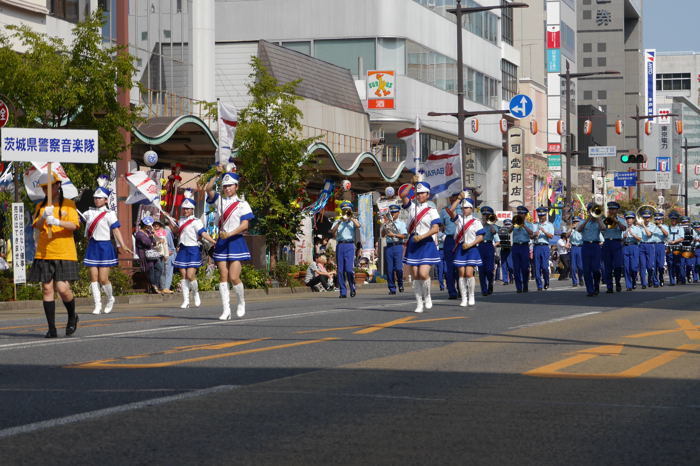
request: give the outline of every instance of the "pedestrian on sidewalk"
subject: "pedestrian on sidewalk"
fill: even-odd
[[[162,267],[161,254],[157,249],[157,240],[154,234],[152,226],[155,221],[150,215],[142,218],[139,224],[139,229],[135,234],[136,253],[138,256],[141,270],[145,275],[149,283],[147,292],[151,293],[160,294],[159,285],[160,287],[160,277],[162,273]]]
[[[105,176],[98,179],[98,186],[93,195],[95,208],[87,211],[84,215],[86,224],[85,233],[88,243],[83,263],[88,267],[90,282],[90,287],[94,302],[94,308],[92,313],[98,315],[102,312],[109,314],[112,310],[115,300],[111,283],[109,279],[110,268],[118,266],[117,252],[110,240],[113,235],[120,250],[133,254],[131,250],[126,246],[119,230],[120,224],[117,217],[116,212],[108,209],[107,204],[111,191],[102,184],[109,179]],[[102,310],[101,289],[105,293],[107,300],[104,310]]]
[[[567,232],[561,232],[560,238],[557,242],[557,252],[560,263],[561,261],[562,268],[558,280],[564,280],[568,279],[570,268],[570,258],[569,251],[571,247],[569,241]]]
[[[321,253],[312,264],[311,263],[307,269],[304,283],[312,289],[312,291],[333,291],[334,289],[333,280],[334,272],[330,272],[326,270],[325,266],[327,262],[327,257]]]
[[[43,306],[48,326],[47,338],[57,338],[57,332],[55,324],[55,291],[59,294],[68,313],[68,317],[65,332],[66,336],[70,336],[76,332],[79,318],[75,310],[75,299],[69,282],[79,280],[79,267],[75,242],[73,233],[79,226],[78,212],[73,201],[64,198],[60,181],[57,175],[51,173],[52,181],[49,188],[49,174],[40,176],[39,183],[46,197],[36,208],[33,219],[33,227],[40,232],[34,260],[30,269],[28,282],[41,282]],[[48,188],[51,189],[52,202],[48,204]]]

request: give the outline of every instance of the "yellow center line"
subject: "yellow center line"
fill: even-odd
[[[363,325],[356,325],[354,326],[342,327],[326,329],[318,329],[312,330],[298,331],[294,333],[299,334],[307,334],[311,333],[328,332],[335,331],[348,330],[366,327]]]
[[[300,346],[336,340],[339,338],[330,337],[316,340],[312,340],[286,344],[219,354],[198,357],[180,360],[157,363],[143,364],[117,364],[111,363],[117,360],[106,360],[79,364],[64,367],[69,368],[92,369],[98,368],[113,369],[132,369],[169,367],[189,363],[198,362],[216,359],[256,353],[295,347]]]
[[[462,316],[456,316],[458,317],[453,317],[439,318],[420,320],[415,320],[407,323],[413,324],[416,323],[424,323],[442,321],[460,319],[465,319],[468,317]]]
[[[692,340],[700,339],[700,326],[695,325],[686,319],[677,319],[676,322],[680,327],[673,329],[662,330],[640,333],[626,336],[625,338],[642,338],[650,336],[654,336],[668,334],[680,332],[684,332]]]
[[[649,372],[674,360],[693,350],[700,348],[700,345],[696,344],[685,344],[646,361],[638,365],[617,374],[618,376],[627,377],[638,377]]]
[[[357,334],[367,334],[371,333],[390,327],[404,323],[406,323],[416,318],[415,316],[410,316],[380,324],[376,324],[352,333]]]

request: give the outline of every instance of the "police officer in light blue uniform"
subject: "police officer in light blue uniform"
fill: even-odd
[[[667,227],[668,233],[668,238],[667,242],[669,249],[669,253],[667,256],[667,261],[669,277],[669,286],[675,286],[677,282],[683,284],[686,282],[681,272],[681,245],[684,235],[683,229],[678,223],[680,219],[680,214],[672,210],[669,214],[670,225]]]
[[[640,263],[639,252],[639,246],[642,236],[642,228],[635,224],[636,220],[635,212],[629,211],[625,213],[625,218],[627,225],[627,229],[622,233],[623,237],[623,255],[625,282],[627,291],[631,291],[636,288],[636,281]]]
[[[659,230],[657,226],[650,222],[652,214],[649,210],[644,210],[641,215],[644,221],[640,226],[642,230],[640,249],[640,266],[642,289],[646,289],[649,286],[659,287],[658,277],[656,275],[656,248],[653,240],[654,234],[658,234]]]
[[[664,215],[661,211],[654,213],[654,221],[659,231],[654,236],[653,242],[656,249],[655,253],[656,261],[655,269],[659,282],[660,286],[664,287],[664,273],[666,258],[666,244],[668,237],[668,227],[663,224]]]
[[[522,225],[516,225],[517,222],[513,222],[511,255],[513,267],[514,277],[517,293],[528,292],[529,270],[530,263],[529,254],[530,239],[534,233],[534,225],[526,220],[529,210],[524,206],[518,206],[516,209],[516,216],[522,217]]]
[[[445,278],[449,299],[459,299],[459,294],[456,284],[458,279],[454,263],[454,236],[456,232],[456,224],[451,220],[455,213],[451,211],[449,207],[458,197],[460,193],[455,191],[449,198],[449,204],[440,211],[440,219],[442,223],[442,231],[445,235],[445,240],[443,244],[443,248],[445,268]]]
[[[535,279],[538,291],[549,289],[549,276],[550,246],[549,240],[554,236],[554,227],[552,223],[547,220],[547,216],[548,208],[541,206],[536,209],[538,219],[538,223],[534,224],[534,232],[533,236],[534,246],[533,250]]]
[[[403,252],[404,246],[407,236],[407,227],[404,221],[399,219],[399,215],[401,208],[399,205],[390,205],[389,210],[396,232],[393,232],[394,228],[390,228],[386,222],[382,226],[380,234],[385,238],[386,244],[384,251],[385,267],[389,294],[395,295],[398,286],[398,292],[404,292],[403,273]]]
[[[581,221],[581,217],[574,217],[572,220],[572,228],[570,233],[569,242],[571,245],[571,269],[572,287],[576,287],[584,284],[583,273],[582,250],[583,241],[581,232],[577,229]]]
[[[620,206],[617,202],[613,201],[607,203],[608,212],[608,216],[605,220],[612,224],[607,226],[601,231],[604,239],[602,250],[602,254],[604,266],[604,279],[607,289],[607,293],[613,293],[613,275],[615,280],[615,285],[616,291],[620,292],[622,288],[621,283],[624,265],[622,240],[623,232],[627,229],[626,222],[618,213]]]
[[[589,297],[598,295],[601,276],[601,265],[602,255],[600,243],[601,241],[601,232],[605,227],[601,218],[594,218],[589,214],[587,218],[578,227],[578,231],[582,233],[582,252],[583,272],[587,293]],[[589,212],[594,206],[591,202],[586,206]]]
[[[482,217],[481,223],[484,229],[484,234],[483,241],[477,245],[477,248],[482,260],[482,264],[479,268],[479,278],[482,296],[487,296],[493,293],[493,289],[495,261],[495,249],[498,245],[499,241],[499,237],[497,233],[497,228],[495,224],[488,224],[486,220],[487,216],[496,214],[490,206],[483,206],[480,210]]]
[[[355,239],[356,232],[360,227],[360,222],[352,215],[352,204],[348,201],[343,201],[340,206],[342,214],[341,218],[335,221],[330,231],[331,234],[335,236],[337,243],[336,253],[337,269],[337,274],[340,290],[339,298],[347,298],[347,293],[346,278],[350,289],[350,296],[355,297],[356,291],[354,277]]]

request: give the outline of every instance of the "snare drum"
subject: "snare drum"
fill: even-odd
[[[681,256],[686,259],[691,259],[695,257],[694,247],[690,246],[682,246]]]
[[[682,251],[682,246],[680,245],[671,245],[670,248],[672,254],[675,255],[681,255]]]

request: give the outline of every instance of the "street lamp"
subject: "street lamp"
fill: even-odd
[[[684,151],[684,204],[685,216],[689,215],[688,204],[689,204],[688,185],[688,172],[689,168],[688,163],[688,150],[700,148],[700,145],[688,145],[688,141],[687,138],[684,138],[684,144],[682,147]]]
[[[565,108],[566,114],[565,135],[566,153],[566,205],[569,206],[571,205],[572,192],[571,187],[571,158],[573,154],[571,145],[570,122],[570,101],[571,103],[570,93],[571,79],[576,78],[603,75],[620,75],[621,73],[617,71],[584,72],[580,73],[570,73],[570,62],[567,59],[566,64],[566,73],[560,73],[559,76],[565,78],[566,98],[566,104]]]
[[[465,14],[477,13],[496,9],[515,8],[528,8],[529,4],[518,2],[508,3],[504,3],[500,5],[472,7],[462,7],[461,0],[457,0],[456,8],[445,10],[456,16],[457,32],[457,84],[458,112],[449,114],[439,114],[432,112],[428,114],[432,116],[447,115],[451,115],[457,117],[458,127],[458,139],[460,144],[461,162],[463,166],[464,148],[465,139],[464,130],[464,122],[468,115],[474,116],[480,114],[498,113],[502,114],[507,112],[496,111],[490,112],[486,111],[477,113],[471,112],[465,112],[464,105],[464,83],[462,29],[462,16]],[[464,180],[464,172],[462,169],[462,179]]]

